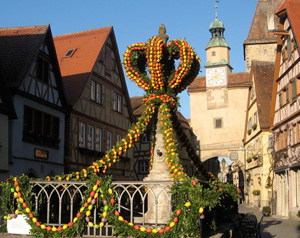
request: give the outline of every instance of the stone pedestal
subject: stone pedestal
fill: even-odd
[[[170,188],[165,184],[161,184],[157,183],[160,185],[153,186],[149,192],[148,199],[148,210],[145,216],[145,223],[160,223],[158,224],[166,223],[170,219],[171,203],[170,196],[169,191],[170,193]],[[156,126],[156,132],[155,141],[153,162],[152,169],[147,177],[145,177],[143,181],[156,182],[171,182],[171,179],[166,162],[165,149],[164,150],[163,140],[162,127],[160,123],[160,113],[158,113],[158,118]]]

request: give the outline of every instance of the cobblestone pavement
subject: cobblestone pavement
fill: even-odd
[[[271,238],[275,237],[280,238],[300,238],[300,220],[287,219],[287,218],[275,215],[273,215],[268,217],[264,217],[262,222],[261,225],[261,232],[262,238]],[[239,207],[239,213],[251,213],[251,212],[255,215],[256,215],[258,221],[260,221],[262,214],[258,209],[253,207],[242,204],[240,204]]]

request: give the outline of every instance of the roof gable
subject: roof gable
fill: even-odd
[[[63,35],[54,37],[54,41],[59,63],[63,80],[64,87],[67,100],[68,104],[74,105],[79,98],[90,75],[103,47],[112,31],[112,27],[106,27],[86,31]],[[72,49],[76,51],[70,56],[65,56],[68,52],[68,51]]]
[[[112,29],[112,27],[104,27],[106,28],[101,28],[90,30],[69,34],[57,36],[54,37],[54,41],[56,49],[62,76],[68,76],[76,74],[82,74],[91,72],[95,63],[106,40]],[[65,57],[67,51],[74,49],[75,51],[71,57]]]
[[[276,43],[277,41],[277,37],[268,33],[268,21],[273,20],[274,20],[274,25],[275,29],[277,29],[279,24],[278,20],[275,18],[275,14],[274,14],[276,9],[282,0],[258,0],[257,6],[255,12],[250,28],[247,38],[244,42],[244,45],[248,44],[267,43]]]
[[[44,40],[45,36],[49,29],[49,25],[44,25],[42,26],[30,26],[22,27],[4,28],[0,28],[0,64],[2,68],[1,72],[2,76],[8,83],[8,87],[18,87],[29,69],[36,56],[41,45]]]

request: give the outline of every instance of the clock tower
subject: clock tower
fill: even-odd
[[[211,38],[206,48],[207,56],[207,62],[204,67],[206,68],[206,87],[212,87],[227,86],[229,73],[231,73],[232,69],[230,65],[230,53],[229,55],[230,48],[226,41],[224,37],[224,33],[225,29],[224,24],[218,19],[217,10],[217,4],[216,7],[216,17],[214,21],[210,25],[209,31],[211,32]]]

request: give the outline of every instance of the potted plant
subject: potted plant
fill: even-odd
[[[264,216],[270,216],[271,212],[271,210],[270,206],[265,206],[262,208],[262,212]]]

